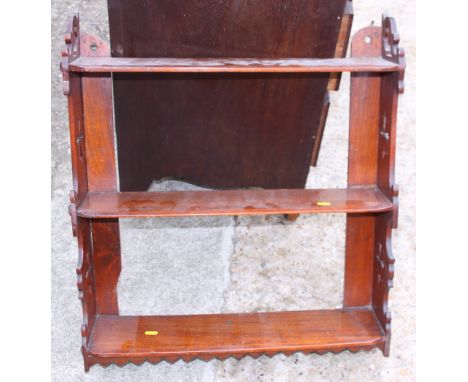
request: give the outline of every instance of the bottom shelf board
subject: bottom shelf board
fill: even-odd
[[[223,358],[230,356],[240,357],[245,355],[285,353],[291,353],[299,351],[339,351],[347,349],[355,350],[375,347],[385,341],[384,336],[372,310],[368,309],[339,309],[310,311],[234,314],[199,315],[181,316],[97,316],[88,347],[88,353],[91,357],[115,359],[121,358],[130,360],[163,358],[198,358],[207,359],[216,357]]]

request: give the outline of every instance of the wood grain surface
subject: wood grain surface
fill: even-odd
[[[97,318],[90,343],[90,354],[102,357],[115,357],[188,356],[217,356],[286,351],[314,351],[322,349],[331,350],[376,345],[383,341],[382,332],[371,309],[361,310],[327,310],[292,312],[284,312],[174,316],[101,316]]]
[[[394,205],[376,188],[350,189],[294,190],[245,190],[209,191],[151,192],[97,193],[89,193],[77,209],[78,216],[92,218],[112,218],[190,216],[280,214],[309,213],[333,213],[342,212],[363,213],[391,211]]]
[[[257,73],[188,73],[182,74],[132,73],[114,73],[114,97],[121,191],[145,191],[154,179],[173,178],[212,188],[241,188],[246,187],[279,188],[304,188],[308,172],[330,73],[259,73],[261,67],[218,65],[217,70],[253,70]],[[293,59],[306,58],[330,59],[334,57],[346,0],[255,0],[249,1],[227,0],[154,0],[150,2],[141,0],[108,0],[112,57],[127,58],[190,59],[194,64],[199,59],[209,58],[221,60],[233,58],[278,59],[289,58]],[[209,69],[200,65],[199,71]]]

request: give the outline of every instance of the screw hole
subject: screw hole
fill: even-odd
[[[97,50],[97,46],[96,42],[92,42],[90,45],[90,50],[94,52]]]
[[[370,44],[372,40],[370,36],[366,36],[364,39],[364,41],[366,44]]]

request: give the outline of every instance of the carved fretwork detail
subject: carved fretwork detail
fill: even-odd
[[[77,238],[78,248],[78,262],[76,270],[77,276],[77,280],[78,296],[81,301],[83,314],[83,319],[81,327],[82,343],[82,349],[83,355],[87,354],[87,347],[94,322],[96,313],[95,304],[94,279],[94,275],[91,256],[91,237],[90,222],[77,216],[76,208],[77,198],[76,192],[72,190],[70,193],[70,205],[69,209],[72,221],[73,233]],[[84,358],[85,365],[85,369],[89,371],[89,366],[86,355]]]
[[[301,353],[306,356],[310,354],[318,354],[323,355],[329,353],[338,354],[344,351],[355,353],[363,351],[369,351],[377,347],[378,344],[366,346],[344,346],[326,350],[292,351],[275,351],[267,352],[235,353],[227,355],[202,355],[180,356],[136,356],[131,358],[121,357],[97,357],[85,351],[82,352],[85,357],[85,362],[86,372],[91,366],[100,365],[107,368],[110,365],[115,365],[122,367],[131,364],[139,366],[146,362],[154,365],[164,361],[170,364],[173,364],[181,360],[186,363],[199,360],[208,362],[214,360],[224,361],[228,359],[235,359],[239,361],[248,356],[255,359],[265,356],[269,358],[282,354],[288,357]]]
[[[404,89],[405,87],[404,82],[406,65],[404,49],[399,47],[400,38],[399,34],[397,30],[396,23],[395,19],[384,14],[382,21],[382,56],[386,59],[393,62],[398,63],[400,67],[399,72],[399,78],[398,89],[400,94],[404,93]]]
[[[85,367],[86,371],[90,368],[87,359],[87,348],[96,313],[95,303],[94,280],[94,273],[91,258],[90,229],[90,222],[78,217],[77,222],[78,253],[79,252],[77,268],[76,267],[77,279],[78,296],[82,303],[83,319],[81,327],[82,343],[82,352],[84,356]]]
[[[76,193],[73,189],[69,195],[70,199],[69,212],[71,218],[71,222],[73,235],[75,237],[77,237],[77,221],[76,200]]]
[[[403,48],[399,48],[399,78],[398,88],[399,94],[403,94],[405,89],[405,75],[406,65],[405,52]]]
[[[384,331],[386,339],[382,349],[385,355],[389,356],[389,349],[391,333],[391,315],[388,304],[390,290],[393,286],[394,270],[394,266],[395,260],[393,256],[391,242],[391,236],[393,220],[393,212],[382,214],[376,218],[376,239],[375,250],[374,273],[373,306],[375,313]]]
[[[400,39],[399,35],[397,31],[396,23],[395,19],[384,14],[382,20],[382,56],[386,59],[398,63],[399,57],[399,45]]]
[[[398,228],[399,208],[399,187],[398,185],[394,185],[393,190],[393,222],[392,226],[393,230]]]
[[[63,91],[65,95],[70,95],[70,81],[68,67],[69,62],[75,59],[80,55],[79,28],[79,15],[75,13],[75,15],[69,18],[64,38],[66,46],[62,50],[61,56],[62,56],[60,67],[62,73],[63,79]]]
[[[76,211],[77,195],[75,191],[70,191],[70,205],[69,209],[72,219],[73,235],[77,237],[78,249],[78,262],[76,270],[77,276],[77,280],[78,296],[82,304],[83,318],[81,327],[82,345],[81,349],[84,357],[85,370],[89,371],[89,366],[87,348],[89,341],[96,314],[95,300],[94,279],[94,274],[91,256],[91,232],[89,220],[78,217]]]
[[[83,319],[81,327],[82,343],[82,352],[84,357],[85,369],[89,371],[89,366],[87,352],[87,348],[96,313],[95,302],[94,279],[94,273],[91,258],[91,235],[90,224],[88,220],[78,217],[76,211],[77,195],[75,191],[70,191],[70,205],[69,209],[72,219],[73,235],[77,237],[78,247],[78,262],[76,270],[77,276],[77,280],[78,296],[81,301],[83,314]]]

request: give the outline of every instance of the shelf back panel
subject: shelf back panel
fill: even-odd
[[[145,191],[154,179],[173,178],[212,188],[260,187],[265,188],[304,188],[319,128],[329,77],[329,73],[288,74],[262,73],[192,74],[114,73],[114,102],[121,191]],[[333,58],[346,0],[108,0],[112,57],[210,58]]]

